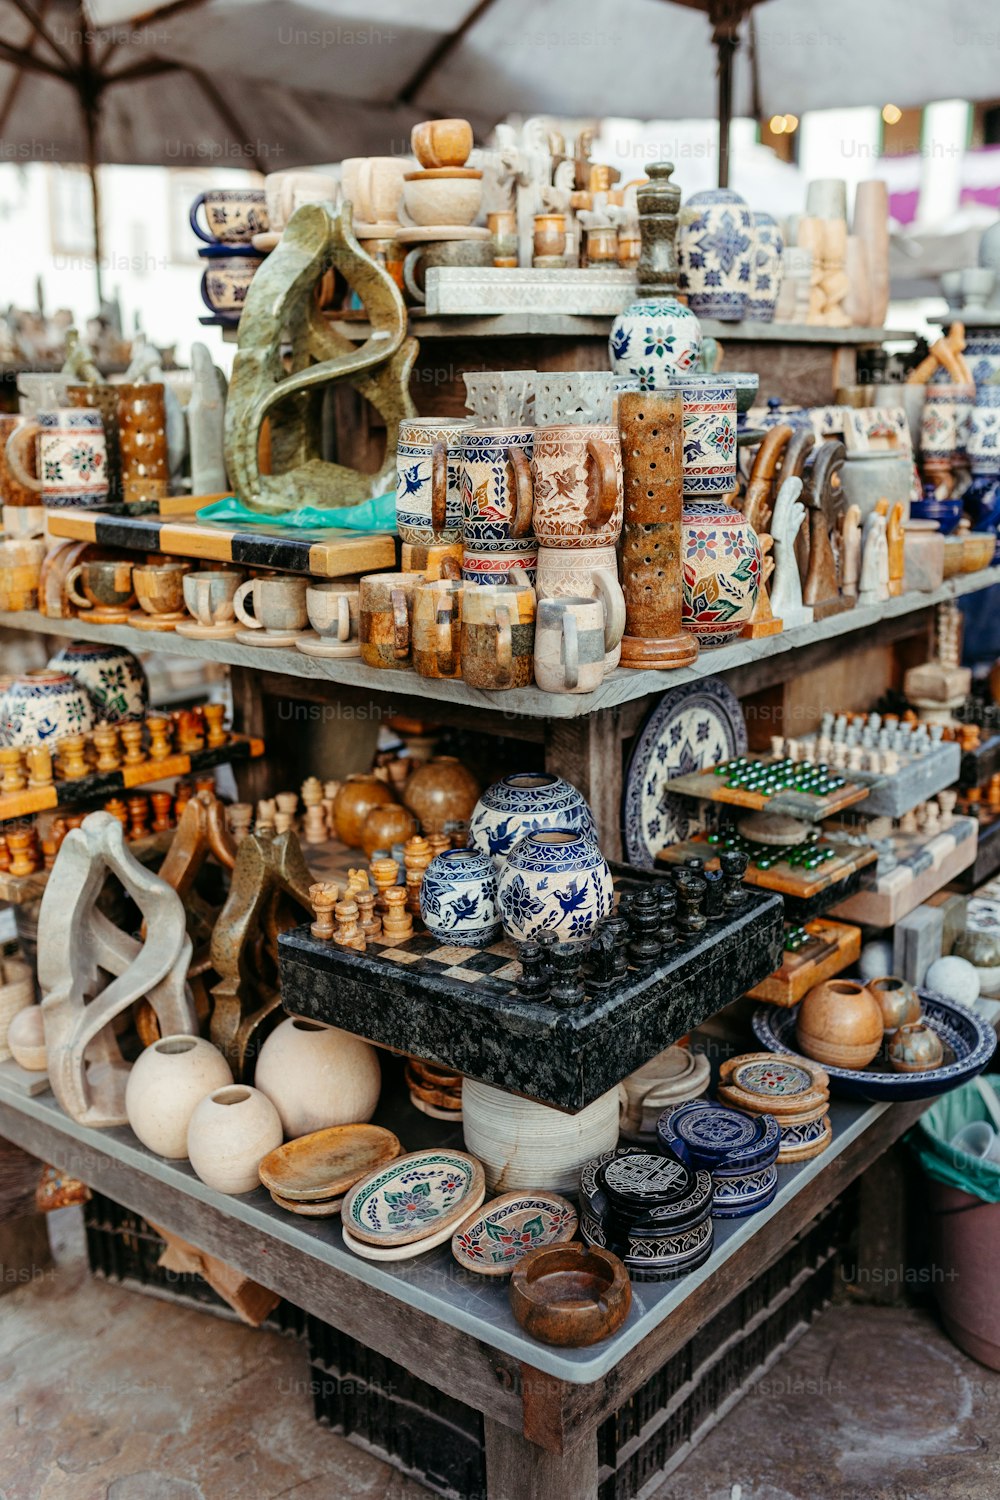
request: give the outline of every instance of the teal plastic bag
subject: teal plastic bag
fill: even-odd
[[[975,1196],[987,1203],[1000,1203],[1000,1165],[974,1157],[950,1144],[955,1134],[965,1125],[975,1121],[989,1121],[989,1115],[974,1080],[938,1098],[907,1137],[924,1170],[932,1179]],[[1000,1091],[992,1075],[984,1075],[981,1081],[997,1095]]]
[[[396,513],[395,492],[390,492],[352,506],[332,508],[304,506],[297,510],[275,514],[266,514],[250,509],[235,497],[227,497],[199,510],[197,520],[233,523],[241,527],[260,525],[310,531],[332,529],[368,532],[377,531],[394,533],[396,529]]]

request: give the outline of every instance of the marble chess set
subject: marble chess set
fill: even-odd
[[[891,714],[838,714],[824,713],[818,734],[780,741],[783,755],[792,760],[826,763],[860,781],[871,780],[869,796],[859,809],[863,814],[898,819],[945,791],[959,778],[962,751],[958,743],[944,739],[944,726],[939,723],[923,724]]]

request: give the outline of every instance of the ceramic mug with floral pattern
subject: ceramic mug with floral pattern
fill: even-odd
[[[9,435],[6,452],[7,465],[14,479],[22,486],[40,495],[42,504],[51,508],[103,508],[108,502],[109,491],[106,441],[100,411],[88,409],[59,408],[40,411],[34,420],[23,423]],[[30,472],[29,445],[38,438],[37,456],[38,478]]]
[[[536,538],[543,547],[614,547],[621,532],[623,519],[623,480],[620,441],[617,428],[605,424],[579,425],[563,424],[536,429],[531,467],[533,490],[533,522]]]
[[[683,405],[683,497],[719,497],[732,493],[736,488],[736,433],[737,411],[735,386],[723,376],[687,375],[677,377],[670,383],[681,390]]]

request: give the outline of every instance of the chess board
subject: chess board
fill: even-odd
[[[503,938],[482,950],[444,942],[423,932],[400,944],[370,943],[362,954],[313,937],[308,923],[279,937],[282,1004],[289,1013],[335,1025],[383,1046],[418,1056],[468,1076],[566,1110],[579,1110],[619,1083],[626,1076],[772,971],[780,961],[783,937],[782,902],[777,895],[749,889],[743,907],[699,933],[681,936],[650,969],[629,968],[624,979],[606,990],[586,989],[583,1002],[568,1009],[522,995],[515,984],[520,972],[514,945]],[[641,884],[663,879],[655,874],[637,871]],[[615,876],[618,891],[635,885]]]
[[[788,787],[769,795],[737,785],[730,785],[723,773],[729,763],[724,762],[719,766],[709,767],[702,770],[670,777],[666,785],[668,792],[752,810],[763,810],[813,822],[817,822],[869,798],[873,785],[880,785],[883,778],[869,778],[863,783],[860,774],[832,773],[846,778],[844,785],[824,795],[818,795]],[[764,755],[747,755],[744,760],[766,768],[776,764],[775,758]]]
[[[747,992],[751,998],[782,1006],[794,1006],[817,984],[840,973],[859,958],[861,946],[861,929],[854,925],[819,919],[805,924],[809,941],[796,951],[785,950],[780,968]]]

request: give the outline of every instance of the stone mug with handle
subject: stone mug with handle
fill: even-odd
[[[427,270],[439,267],[479,267],[492,266],[494,257],[493,246],[489,241],[450,241],[414,246],[406,255],[403,264],[403,281],[406,292],[414,303],[424,304],[426,300],[425,284]]]
[[[130,606],[136,602],[132,579],[133,565],[131,561],[102,559],[77,563],[67,573],[64,585],[67,599],[93,621],[99,623],[121,623],[127,620]],[[76,587],[79,579],[82,594]]]
[[[412,664],[412,619],[416,587],[423,581],[421,573],[400,573],[369,574],[361,579],[359,589],[359,634],[362,660],[369,666],[390,669],[404,669]]]
[[[617,429],[605,424],[562,425],[536,428],[531,466],[534,530],[541,547],[613,547],[620,536],[623,520],[623,477],[620,442]]]
[[[525,686],[531,683],[536,602],[534,591],[525,580],[525,575],[515,569],[508,584],[486,585],[465,589],[462,603],[461,674],[469,686],[490,690]]]
[[[463,543],[469,551],[477,553],[514,553],[533,554],[538,548],[532,530],[532,479],[530,465],[534,428],[524,425],[468,428],[462,436],[462,517]]]
[[[605,638],[605,611],[600,599],[573,596],[539,601],[537,617],[534,658],[535,682],[544,691],[554,693],[588,693],[599,687],[604,676]]]
[[[464,588],[463,583],[449,578],[421,583],[415,590],[412,626],[412,647],[414,668],[421,676],[432,678],[458,678],[462,675],[461,656],[462,607]]]
[[[262,638],[293,638],[307,627],[308,619],[306,601],[306,579],[294,577],[264,577],[250,578],[236,590],[233,600],[235,615],[246,630],[240,634],[242,639],[247,639],[250,632],[262,632]]]
[[[396,524],[401,540],[412,545],[429,546],[458,542],[462,535],[462,441],[470,423],[465,419],[414,418],[400,421],[397,444]]]
[[[536,586],[539,601],[569,597],[596,597],[602,602],[605,622],[605,673],[612,671],[619,664],[626,621],[626,609],[624,593],[618,577],[617,557],[614,547],[569,549],[539,547]]]
[[[177,628],[182,635],[189,635],[193,638],[210,637],[224,638],[234,635],[237,628],[233,601],[236,593],[245,580],[245,574],[234,570],[215,569],[186,573],[182,581],[183,599],[193,620],[181,622]]]

